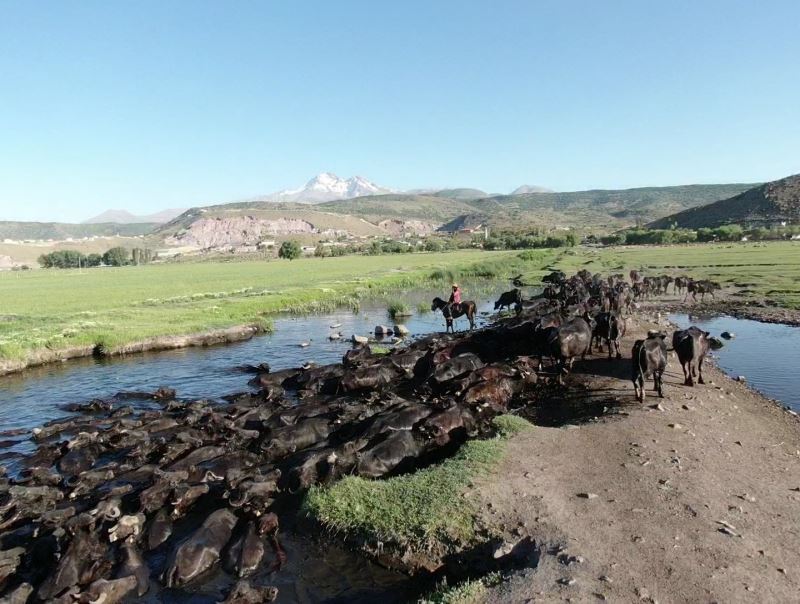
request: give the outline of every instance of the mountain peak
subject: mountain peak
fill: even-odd
[[[390,193],[391,189],[380,186],[361,176],[355,176],[345,179],[331,172],[322,172],[309,180],[303,188],[280,191],[268,197],[276,201],[284,201],[304,203],[321,203],[327,201],[352,198],[367,195]]]
[[[509,194],[514,195],[519,195],[533,193],[546,193],[553,192],[553,190],[548,188],[536,185],[521,185],[515,189]]]
[[[153,214],[145,215],[135,215],[128,211],[123,209],[110,209],[83,222],[85,224],[109,223],[126,224],[155,223],[166,223],[183,213],[186,208],[170,208]]]

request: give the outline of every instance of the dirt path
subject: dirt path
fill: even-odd
[[[706,373],[706,386],[684,387],[678,361],[671,352],[663,400],[650,391],[643,407],[634,401],[628,359],[614,362],[598,357],[586,362],[573,379],[589,381],[592,396],[617,398],[622,404],[623,417],[609,416],[594,423],[558,428],[538,427],[513,439],[503,467],[476,487],[487,525],[502,526],[510,543],[530,535],[540,546],[539,567],[517,573],[509,581],[489,591],[489,602],[609,601],[622,602],[800,602],[800,420],[712,367]],[[637,327],[637,336],[658,325],[642,321]],[[634,337],[627,337],[623,349],[629,353]]]

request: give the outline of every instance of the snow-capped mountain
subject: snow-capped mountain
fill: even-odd
[[[347,199],[362,196],[383,194],[393,192],[388,188],[382,187],[360,176],[344,179],[332,173],[326,172],[320,174],[308,181],[304,187],[297,189],[280,191],[268,196],[268,199],[276,201],[307,203],[318,203],[340,199]]]

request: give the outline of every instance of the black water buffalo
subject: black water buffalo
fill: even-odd
[[[270,431],[269,438],[262,444],[262,449],[271,460],[279,459],[287,455],[311,446],[326,439],[332,430],[331,421],[323,418],[311,418],[296,424]]]
[[[447,360],[435,366],[432,377],[435,382],[440,385],[457,377],[480,368],[484,365],[480,358],[476,355],[472,353],[464,353]]]
[[[513,290],[503,293],[495,303],[494,308],[495,311],[505,308],[509,308],[513,305],[522,304],[522,293],[520,289],[516,288]]]
[[[557,270],[558,271],[553,271],[549,274],[543,277],[542,277],[541,281],[545,283],[558,284],[563,283],[566,279],[566,275],[563,271]]]
[[[353,392],[361,390],[375,390],[384,388],[394,382],[398,377],[398,370],[390,363],[380,363],[372,365],[360,367],[347,371],[341,379],[341,387],[344,392]]]
[[[559,361],[559,378],[564,373],[571,370],[575,357],[580,356],[584,358],[590,349],[592,337],[592,329],[589,322],[581,317],[577,317],[557,328],[557,336],[555,340],[550,342],[552,349],[551,354]]]
[[[603,340],[605,340],[608,346],[608,358],[611,359],[614,350],[616,350],[616,358],[621,360],[620,344],[620,340],[626,334],[627,323],[626,319],[616,312],[605,312],[599,313],[595,316],[596,325],[593,331],[593,339],[596,340],[599,351],[602,352],[603,348]]]
[[[482,381],[470,387],[463,396],[463,402],[469,405],[487,405],[494,410],[504,411],[515,393],[514,382],[509,378],[505,377],[501,377],[496,379],[486,381]]]
[[[634,344],[632,351],[632,379],[636,396],[640,402],[644,402],[645,393],[644,384],[646,378],[652,376],[654,380],[654,388],[658,393],[659,397],[663,397],[662,377],[666,367],[668,356],[665,340],[665,334],[654,334],[649,334],[646,340],[637,340]]]
[[[406,460],[417,457],[421,449],[412,432],[407,430],[400,430],[390,434],[381,442],[374,447],[358,454],[357,473],[361,476],[372,478],[377,478],[387,474],[396,468]]]
[[[279,593],[278,588],[271,586],[253,586],[246,581],[239,581],[233,586],[222,604],[262,604],[275,601]]]
[[[686,302],[691,294],[693,302],[697,302],[697,294],[700,294],[702,303],[706,294],[711,295],[712,299],[715,299],[714,291],[721,289],[720,283],[708,280],[690,280],[686,285],[686,294],[683,301]]]
[[[685,330],[676,330],[673,334],[672,345],[677,355],[683,371],[686,385],[694,386],[694,376],[698,377],[698,382],[703,385],[702,365],[710,346],[709,339],[710,333],[701,330],[694,325]]]
[[[221,552],[230,539],[233,529],[237,522],[236,516],[230,511],[226,509],[221,509],[210,514],[199,528],[185,541],[173,551],[163,577],[164,584],[168,587],[178,587],[198,577],[217,563]]]

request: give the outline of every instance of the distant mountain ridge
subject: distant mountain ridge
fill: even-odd
[[[135,223],[129,224],[107,223],[80,224],[47,222],[32,222],[0,221],[0,240],[8,239],[17,241],[24,240],[52,240],[81,239],[87,237],[133,236],[146,235],[159,225],[152,223]]]
[[[105,224],[109,223],[124,224],[160,224],[168,222],[186,211],[186,208],[171,208],[147,215],[135,215],[128,211],[123,209],[109,209],[96,216],[82,222],[82,224]]]
[[[737,224],[749,226],[771,226],[782,222],[793,223],[800,223],[800,173],[788,177],[753,187],[737,195],[709,204],[675,213],[651,222],[648,226],[652,228],[669,228],[674,225],[680,228],[713,228],[727,224]]]

